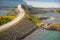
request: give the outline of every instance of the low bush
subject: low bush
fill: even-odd
[[[0,16],[0,25],[2,25],[10,21],[16,17],[14,16]]]
[[[60,13],[60,8],[59,8],[55,10],[57,11],[56,12]]]
[[[55,22],[57,23],[50,24],[47,29],[53,30],[60,31],[60,22]]]
[[[40,20],[37,19],[32,17],[31,15],[27,14],[26,13],[26,17],[31,21],[33,21],[31,22],[35,24],[35,25],[41,22],[40,21]]]

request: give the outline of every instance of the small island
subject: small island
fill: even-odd
[[[49,25],[44,27],[44,29],[51,30],[60,31],[60,22],[55,22],[57,23],[53,23]]]

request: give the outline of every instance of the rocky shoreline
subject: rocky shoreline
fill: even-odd
[[[60,31],[60,22],[55,22],[57,23],[46,24],[42,27],[43,29],[55,31]]]

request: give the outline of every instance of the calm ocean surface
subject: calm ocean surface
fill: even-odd
[[[0,10],[0,15],[4,15],[8,13],[10,11],[6,10]]]
[[[58,18],[51,20],[46,20],[42,22],[47,23],[49,23],[60,22],[60,14],[60,13],[46,13],[44,14],[32,14],[34,15],[38,17],[38,18],[41,17],[59,17],[59,18]]]
[[[24,40],[60,40],[60,32],[55,31],[43,30],[37,29],[39,30],[37,30],[30,35],[25,38]]]

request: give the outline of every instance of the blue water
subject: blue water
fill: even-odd
[[[52,20],[46,20],[42,21],[45,23],[49,23],[60,22],[60,14],[60,13],[46,13],[44,14],[32,14],[34,15],[38,17],[38,18],[43,17],[59,17],[59,18],[54,19]]]
[[[60,18],[55,18],[57,19],[49,20],[45,20],[42,22],[47,23],[51,23],[60,22]]]
[[[0,15],[5,15],[10,11],[7,10],[0,10]]]
[[[54,31],[42,30],[39,29],[37,30],[30,35],[23,40],[60,40],[60,32]]]
[[[44,30],[38,29],[30,35],[25,38],[24,40],[60,40],[60,32],[56,31]],[[59,17],[59,18],[52,20],[47,20],[49,21],[45,20],[44,23],[49,23],[60,22],[60,14],[58,13],[51,13],[53,14],[50,13],[48,14],[35,14],[36,16],[41,17]]]
[[[40,17],[60,17],[60,13],[47,13],[43,14],[32,14],[37,16]]]

